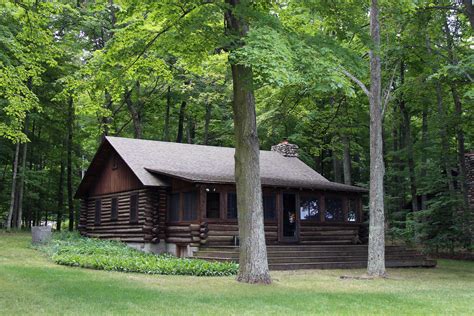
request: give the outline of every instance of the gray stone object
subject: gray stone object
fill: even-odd
[[[31,230],[32,232],[32,243],[35,244],[39,244],[48,242],[51,238],[52,234],[52,231],[50,226],[33,226]]]

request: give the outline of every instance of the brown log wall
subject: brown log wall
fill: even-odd
[[[89,198],[81,201],[80,232],[84,235],[90,237],[118,240],[125,242],[148,242],[157,243],[160,239],[160,227],[165,227],[158,224],[165,219],[160,220],[159,206],[163,207],[162,200],[162,192],[155,189],[140,189],[120,193],[103,195]],[[138,194],[138,221],[134,222],[130,222],[130,197],[134,194]],[[95,224],[95,203],[96,199],[101,199],[101,219],[100,224]],[[118,198],[118,202],[117,211],[118,215],[117,220],[111,220],[111,204],[114,197]]]

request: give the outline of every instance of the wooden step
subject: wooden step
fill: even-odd
[[[269,266],[271,270],[312,269],[363,268],[367,266],[368,249],[366,245],[299,245],[268,245],[267,251]],[[400,246],[386,246],[386,267],[432,267],[436,265],[436,261],[428,260],[416,250]],[[203,247],[194,253],[194,257],[206,260],[217,261],[229,261],[238,262],[239,258],[239,248],[234,246],[213,246],[211,247]]]

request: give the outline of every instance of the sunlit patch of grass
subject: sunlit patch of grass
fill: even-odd
[[[446,315],[474,315],[474,263],[439,259],[437,269],[389,269],[389,278],[373,280],[340,280],[341,275],[362,275],[365,270],[309,270],[272,272],[274,283],[269,286],[256,286],[237,283],[233,277],[206,277],[149,275],[92,270],[55,265],[46,255],[30,247],[30,235],[24,234],[0,234],[0,309],[4,315],[19,314],[129,314],[198,315],[304,315],[317,314],[362,315],[372,314],[413,315],[441,314]]]

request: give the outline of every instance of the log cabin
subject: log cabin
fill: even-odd
[[[234,149],[230,148],[113,137],[105,137],[78,187],[75,197],[81,200],[79,230],[83,236],[119,240],[140,250],[158,253],[166,252],[183,257],[195,257],[214,260],[238,260],[238,239],[237,210],[234,170]],[[298,157],[298,146],[284,141],[268,151],[260,151],[261,182],[263,194],[264,226],[266,242],[269,248],[270,267],[276,269],[327,267],[353,267],[358,265],[352,261],[345,265],[324,264],[321,260],[321,254],[332,254],[340,257],[350,249],[352,255],[360,258],[359,265],[366,263],[367,245],[361,245],[359,234],[362,222],[362,195],[368,191],[363,188],[331,182],[304,163]],[[305,250],[307,255],[305,260],[297,260]],[[341,259],[326,257],[326,260],[336,261]]]

